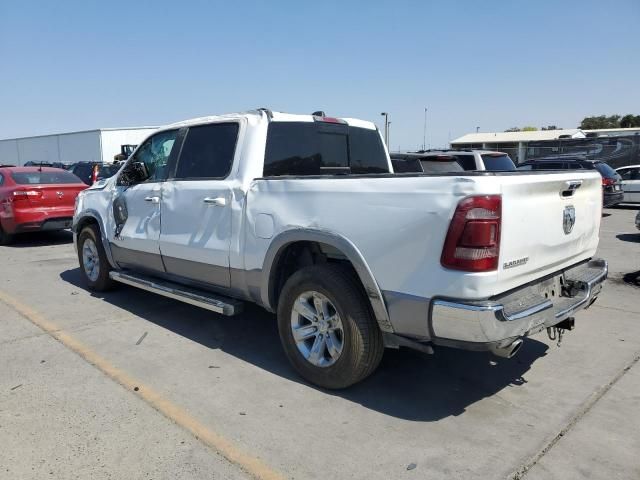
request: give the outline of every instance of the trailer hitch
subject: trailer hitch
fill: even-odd
[[[560,347],[564,333],[567,331],[573,330],[575,327],[575,317],[570,317],[551,327],[547,327],[547,332],[549,339],[553,341],[557,340],[557,347]]]

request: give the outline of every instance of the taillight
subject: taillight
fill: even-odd
[[[12,192],[12,196],[14,202],[23,200],[24,201],[30,198],[42,198],[42,192],[37,190],[17,190]]]
[[[501,196],[496,195],[488,196],[474,196],[466,198],[458,204],[448,230],[441,258],[441,264],[446,268],[475,272],[496,270],[498,266],[500,243],[501,211]]]
[[[612,178],[608,178],[604,177],[602,179],[602,185],[605,187],[614,185],[616,182],[616,180]]]

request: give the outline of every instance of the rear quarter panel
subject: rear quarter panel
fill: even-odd
[[[422,297],[455,292],[458,296],[475,297],[486,294],[488,284],[495,282],[496,272],[477,274],[467,277],[459,272],[443,269],[440,265],[440,255],[451,217],[459,200],[469,195],[499,193],[499,182],[481,178],[445,176],[354,177],[260,179],[253,182],[248,191],[246,214],[245,243],[245,269],[263,269],[264,259],[272,238],[285,231],[303,228],[324,231],[346,238],[356,246],[371,270],[381,290],[389,290]],[[270,224],[268,235],[263,231],[265,222]]]

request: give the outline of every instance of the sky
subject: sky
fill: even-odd
[[[360,118],[376,122],[383,129],[382,111],[389,112],[391,150],[415,149],[423,144],[424,111],[427,107],[427,146],[440,147],[465,133],[501,131],[511,127],[554,125],[575,128],[587,115],[640,113],[640,0],[592,1],[554,0],[414,1],[188,1],[29,1],[0,0],[0,139],[105,127],[160,125],[198,116],[236,112],[261,107],[293,113],[309,113],[322,109],[327,115]]]

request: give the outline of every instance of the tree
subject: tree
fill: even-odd
[[[628,115],[623,116],[620,121],[620,126],[621,128],[625,128],[640,127],[640,115],[635,116],[631,114],[626,114]]]
[[[524,126],[522,129],[523,132],[537,131],[538,130],[537,127],[529,126]]]
[[[555,126],[557,125],[549,125],[545,127],[544,126],[540,129],[543,131],[554,130],[559,130],[563,128],[559,127]]]
[[[603,115],[598,116],[585,117],[578,128],[585,130],[599,129],[618,128],[620,127],[621,119],[620,115],[613,115],[609,116]]]
[[[520,128],[516,127],[512,127],[510,128],[505,130],[505,132],[520,132],[521,130]]]

